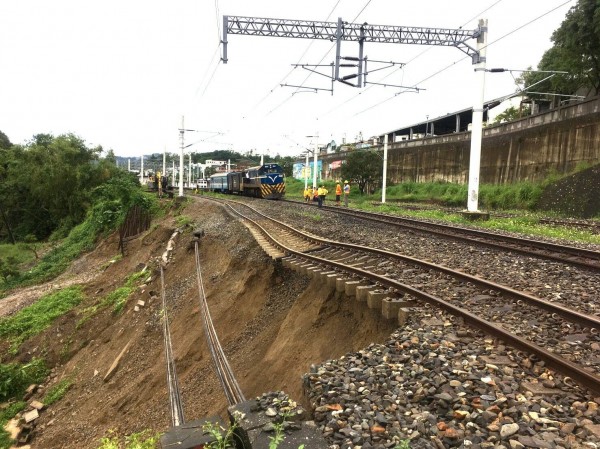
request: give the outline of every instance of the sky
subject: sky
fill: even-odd
[[[15,144],[26,144],[37,133],[75,133],[91,147],[100,145],[119,156],[138,157],[142,154],[180,151],[179,128],[190,129],[184,134],[186,150],[200,153],[223,149],[269,155],[296,156],[306,148],[331,142],[354,141],[360,134],[365,138],[472,106],[476,96],[475,77],[470,58],[456,48],[393,44],[365,43],[365,54],[369,60],[393,61],[406,64],[370,73],[366,81],[421,88],[417,94],[398,87],[369,86],[359,89],[335,82],[333,94],[324,90],[317,93],[280,84],[330,89],[328,77],[316,75],[292,64],[330,64],[336,55],[332,41],[232,35],[228,39],[228,64],[220,63],[222,15],[311,20],[336,22],[339,16],[346,22],[404,26],[475,29],[480,18],[488,19],[487,68],[499,67],[517,70],[537,65],[544,51],[552,46],[550,38],[576,0],[304,0],[296,3],[288,0],[106,0],[99,2],[76,0],[21,0],[0,2],[0,129]],[[506,73],[486,73],[485,100],[491,100],[516,91],[513,75]],[[343,42],[341,56],[358,56],[357,42]]]

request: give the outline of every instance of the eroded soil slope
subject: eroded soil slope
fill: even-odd
[[[247,399],[272,390],[284,390],[301,401],[301,374],[309,370],[310,365],[386,339],[394,325],[382,321],[379,314],[337,296],[322,285],[281,267],[266,256],[243,225],[232,218],[219,207],[198,198],[183,211],[195,223],[176,239],[176,246],[165,272],[168,312],[187,421],[217,414],[224,415],[227,404],[213,371],[200,320],[194,253],[189,244],[192,228],[202,228],[206,232],[201,242],[202,277],[214,323],[234,371]],[[65,378],[73,379],[73,386],[62,400],[43,411],[36,428],[32,448],[97,448],[100,438],[112,429],[123,435],[147,429],[163,432],[170,426],[161,318],[159,260],[176,226],[174,217],[168,217],[154,224],[147,233],[128,244],[126,257],[112,264],[106,263],[117,254],[117,239],[113,237],[100,245],[98,250],[76,264],[80,273],[95,273],[86,284],[87,299],[77,310],[62,318],[43,334],[25,344],[19,357],[22,361],[40,353],[56,365],[51,384]],[[121,315],[106,308],[78,327],[84,311],[121,285],[126,277],[145,265],[149,267],[148,282],[132,293]],[[102,380],[114,360],[129,343],[128,347],[115,374],[107,381]],[[139,312],[133,311],[138,299],[146,302]]]

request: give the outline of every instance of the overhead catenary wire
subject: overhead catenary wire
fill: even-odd
[[[279,88],[289,76],[295,69],[297,67],[294,67],[288,71],[286,75],[276,84],[269,91],[262,99],[253,106],[250,112],[254,111],[261,104],[278,88]],[[298,61],[295,65],[299,65],[304,57],[315,42],[314,40],[311,40],[306,48],[302,54],[298,59]],[[337,0],[336,4],[333,7],[325,19],[325,21],[329,20],[329,19],[333,13],[337,8],[341,1],[342,0]]]
[[[310,72],[293,93],[272,109],[264,116],[267,116],[271,114],[288,101],[293,97],[295,93],[298,93],[302,89],[306,87],[304,85],[312,75],[313,72]],[[364,11],[368,7],[372,0],[367,0],[367,2],[356,16],[352,20],[354,23],[358,18]],[[336,45],[335,42],[325,53],[316,65],[320,65],[323,61],[329,54]]]
[[[404,72],[404,68],[411,63],[426,53],[432,50],[433,46],[429,46],[414,56],[401,66],[379,79],[378,83],[388,78],[401,70]],[[360,92],[324,113],[321,117],[324,117],[336,111],[340,107],[354,100],[375,86],[371,85],[365,88]],[[480,17],[484,13],[488,11],[500,3],[505,0],[497,0],[497,1],[480,12],[460,26],[459,28],[462,28],[476,18]],[[396,97],[396,94],[383,102],[386,102]],[[422,81],[413,85],[416,86],[424,81]],[[404,76],[403,74],[401,84],[403,84]],[[462,57],[461,60],[466,58]]]
[[[484,48],[487,48],[514,33],[533,23],[558,9],[571,2],[573,0],[567,0],[529,21],[521,25],[493,41],[489,42]],[[442,73],[458,63],[470,57],[468,56],[464,56],[432,74],[414,84],[416,86]],[[405,92],[401,91],[394,94],[394,96],[390,97],[352,115],[354,117],[377,107],[395,98],[400,94]]]

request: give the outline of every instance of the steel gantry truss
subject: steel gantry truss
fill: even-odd
[[[475,89],[476,93],[473,109],[467,211],[478,212],[478,199],[482,130],[484,88],[485,84],[487,33],[487,20],[480,19],[477,28],[473,30],[417,27],[345,23],[340,17],[337,22],[277,19],[236,16],[223,16],[223,51],[222,62],[227,63],[227,47],[229,34],[328,40],[336,43],[336,56],[333,66],[332,84],[337,81],[356,87],[362,87],[366,84],[363,78],[367,75],[366,66],[366,59],[363,55],[364,42],[426,45],[455,47],[471,57],[476,76]],[[359,43],[359,57],[342,57],[341,53],[341,41],[354,41]],[[347,67],[351,64],[341,64],[342,60],[357,61],[358,73],[347,76],[340,77],[340,67]],[[474,47],[466,42],[472,39],[476,40]],[[357,84],[350,83],[348,79],[358,79]]]
[[[235,16],[223,16],[223,53],[222,62],[227,63],[228,34],[329,40],[336,43],[336,58],[334,64],[334,74],[333,79],[348,84],[347,79],[358,78],[358,83],[353,87],[361,87],[365,84],[362,78],[366,73],[366,59],[363,55],[363,46],[365,42],[443,46],[456,47],[471,57],[473,64],[484,62],[479,50],[470,45],[467,41],[478,38],[487,30],[481,25],[475,30],[399,26],[383,25],[359,24],[344,22],[340,17],[337,22],[277,19]],[[359,53],[358,58],[348,58],[340,55],[342,41],[353,41],[359,43]],[[358,74],[340,78],[340,67],[349,66],[339,63],[345,59],[357,60]]]

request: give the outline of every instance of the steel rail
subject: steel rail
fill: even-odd
[[[163,267],[161,266],[160,270],[161,280],[162,313],[163,325],[163,335],[165,350],[165,358],[167,370],[167,384],[169,396],[171,419],[173,426],[179,426],[185,423],[181,397],[172,347],[171,335],[169,323],[166,299]]]
[[[248,208],[258,215],[274,222],[292,232],[318,243],[327,245],[331,247],[337,247],[365,252],[391,258],[441,272],[485,288],[496,290],[508,296],[534,306],[556,314],[568,320],[586,327],[594,328],[600,330],[600,317],[585,314],[569,308],[528,294],[494,282],[437,264],[401,254],[379,249],[349,243],[333,241],[325,238],[309,236],[286,224],[270,217],[244,203],[235,202]]]
[[[386,277],[344,264],[297,251],[276,240],[266,229],[255,221],[229,206],[237,215],[250,222],[255,226],[275,245],[287,254],[323,265],[338,269],[338,270],[348,272],[388,287],[393,288],[445,310],[486,333],[502,340],[516,348],[535,354],[550,367],[570,377],[598,395],[600,391],[600,377],[590,373],[581,367],[566,359],[554,354],[531,342],[515,335],[490,322],[434,296],[410,286]],[[269,219],[279,224],[278,220]]]
[[[390,224],[404,228],[436,235],[444,238],[470,242],[490,247],[504,251],[511,251],[521,254],[569,264],[595,271],[600,271],[600,264],[568,258],[569,257],[581,257],[589,259],[595,262],[600,262],[600,252],[535,240],[524,239],[465,228],[421,221],[400,217],[360,211],[350,211],[336,207],[324,206],[324,209],[351,216],[381,223]],[[458,232],[485,239],[492,239],[518,245],[529,246],[544,251],[552,251],[562,255],[556,255],[531,251],[524,248],[512,246],[508,248],[499,243],[495,243],[490,241],[474,240],[464,236],[448,233],[448,231]],[[438,228],[443,230],[437,230],[432,228]]]
[[[577,219],[572,220],[545,218],[536,218],[538,223],[569,228],[585,228],[590,230],[595,233],[600,232],[600,222],[597,223],[592,221],[581,221]],[[457,214],[461,212],[461,208],[441,207],[430,207],[413,205],[404,203],[400,200],[388,199],[387,202],[394,204],[403,209],[415,210],[418,211],[422,210],[427,211],[440,211],[453,214]],[[519,215],[499,212],[492,212],[489,216],[503,218],[519,218]],[[304,201],[290,200],[283,200],[286,201],[301,204],[305,204]],[[374,201],[370,203],[375,206],[378,206],[384,203]]]
[[[212,320],[206,299],[202,278],[198,243],[196,240],[195,245],[195,254],[197,281],[198,286],[200,307],[204,331],[216,371],[218,377],[230,406],[245,401],[245,398],[225,355],[212,322]]]

